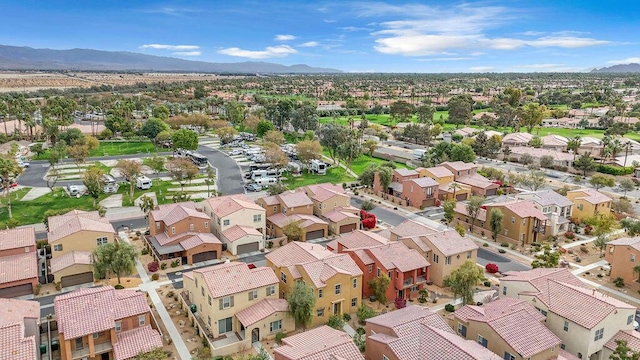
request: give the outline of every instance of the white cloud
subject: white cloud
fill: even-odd
[[[475,67],[470,67],[469,70],[473,72],[490,72],[494,70],[496,68],[489,66],[473,66]]]
[[[306,42],[299,45],[301,47],[316,47],[320,45],[320,43],[315,41],[308,41],[310,42]]]
[[[298,51],[287,45],[280,45],[276,46],[266,47],[265,50],[259,50],[255,51],[251,50],[246,50],[235,47],[228,48],[219,50],[218,53],[231,56],[248,58],[253,59],[263,59],[277,57],[285,57],[292,54],[296,54]]]
[[[293,35],[287,34],[279,34],[281,35],[276,35],[274,39],[276,41],[288,41],[295,40],[297,37]]]
[[[145,49],[155,49],[164,50],[183,51],[196,50],[200,49],[200,47],[195,45],[178,45],[156,44],[145,44],[141,46],[140,47],[140,48]]]
[[[335,20],[327,19],[323,19],[323,22],[328,23],[334,23],[337,21]]]
[[[361,27],[348,26],[346,27],[341,27],[338,29],[348,32],[352,32],[365,31],[369,31],[373,30],[371,28]]]
[[[630,57],[630,58],[618,60],[612,60],[606,62],[609,64],[615,64],[613,65],[621,64],[640,63],[640,57]]]
[[[417,59],[417,61],[425,62],[444,61],[459,61],[472,59],[469,57],[439,57],[437,58],[433,58]]]
[[[199,56],[201,55],[201,51],[190,51],[186,52],[176,52],[172,53],[173,55],[184,56]]]

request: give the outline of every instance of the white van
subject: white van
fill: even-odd
[[[255,182],[257,184],[264,187],[266,186],[273,185],[278,183],[278,181],[276,178],[272,177],[264,177],[262,178],[256,179]]]
[[[279,171],[272,169],[268,169],[270,170],[256,170],[252,171],[251,175],[251,179],[255,181],[258,179],[271,177],[276,178],[280,176],[281,176],[281,171]]]
[[[103,192],[106,193],[116,193],[119,187],[114,177],[108,174],[104,174],[102,178],[103,182]]]
[[[139,189],[146,190],[151,188],[152,186],[152,180],[145,176],[141,176],[136,178],[136,185]]]

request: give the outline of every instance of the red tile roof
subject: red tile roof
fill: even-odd
[[[3,326],[24,321],[24,319],[37,319],[39,323],[40,315],[40,303],[36,301],[0,298],[0,326]]]
[[[483,189],[488,189],[499,188],[500,186],[488,179],[481,175],[477,174],[473,174],[471,175],[461,176],[456,179],[456,182]]]
[[[163,346],[163,341],[161,336],[158,331],[153,329],[149,324],[148,325],[130,330],[117,333],[117,341],[113,347],[114,359],[119,360],[131,359],[141,352],[147,352]]]
[[[608,242],[607,245],[620,246],[629,246],[637,250],[640,250],[640,237],[635,237],[631,238],[621,238],[614,240]]]
[[[344,332],[337,330],[325,325],[305,332],[287,337],[282,340],[282,345],[274,349],[275,354],[289,360],[326,360],[335,359],[364,360],[364,358],[349,335]]]
[[[242,324],[247,327],[278,312],[287,312],[288,308],[287,300],[283,299],[264,299],[236,313],[235,315]]]
[[[453,229],[437,232],[425,235],[420,237],[427,240],[427,245],[432,249],[437,249],[445,256],[449,256],[464,253],[478,249],[478,247],[474,241],[468,238],[465,238],[461,236]]]
[[[456,202],[454,210],[457,213],[470,217],[467,210],[467,205],[463,203]],[[485,209],[480,208],[477,213],[476,220],[482,221],[486,221],[487,219],[487,210]]]
[[[321,288],[325,287],[327,282],[334,276],[338,274],[345,274],[353,277],[363,275],[362,271],[348,254],[336,254],[322,259],[296,265],[297,271],[307,273],[316,288]]]
[[[222,235],[227,241],[232,242],[243,238],[246,236],[257,236],[262,237],[262,233],[261,233],[256,229],[251,227],[235,225],[223,231]]]
[[[298,191],[287,191],[276,196],[280,201],[281,206],[289,208],[293,208],[303,206],[313,206],[313,202],[304,192]]]
[[[223,264],[196,269],[192,272],[202,275],[210,293],[213,298],[219,298],[271,285],[275,285],[280,282],[272,269],[267,267],[258,267],[251,269],[243,262],[230,262]]]
[[[163,221],[167,225],[171,225],[176,223],[189,217],[199,218],[209,220],[209,216],[200,211],[196,210],[195,202],[184,202],[182,203],[159,205],[158,209],[151,211],[151,215],[155,221]]]
[[[91,253],[87,252],[79,251],[70,251],[63,255],[58,257],[50,259],[51,273],[55,273],[59,271],[74,265],[80,264],[85,265],[91,265]]]
[[[327,250],[321,245],[303,242],[292,241],[284,246],[270,252],[265,256],[267,260],[271,261],[276,267],[285,267],[301,263],[322,259],[334,255],[331,251]]]
[[[35,228],[31,226],[28,227],[3,230],[0,231],[0,251],[19,248],[35,246],[36,245]]]
[[[97,211],[88,212],[77,210],[73,210],[63,215],[48,217],[49,233],[46,235],[50,244],[58,240],[80,231],[91,231],[115,234],[115,230],[109,221],[106,217],[100,217]]]
[[[304,189],[310,197],[314,200],[321,202],[325,201],[332,197],[336,195],[349,196],[346,195],[344,189],[340,186],[327,183],[318,184],[306,186]]]
[[[25,330],[25,326],[23,322],[16,322],[18,323],[8,324],[0,327],[0,359],[13,360],[34,360],[39,358],[37,352],[35,336],[24,337]]]
[[[392,229],[390,233],[394,234],[400,238],[423,235],[430,233],[437,232],[437,230],[426,225],[416,222],[417,221],[407,219],[397,226]]]
[[[377,246],[383,244],[387,244],[389,240],[373,232],[361,230],[355,230],[346,234],[342,234],[336,241],[344,247],[351,249],[373,246]]]
[[[604,203],[612,201],[611,198],[601,193],[595,189],[587,188],[583,188],[585,189],[581,189],[569,191],[567,197],[571,198],[580,199],[584,200],[592,204],[597,204]],[[574,194],[578,194],[576,197],[571,196]]]
[[[336,210],[335,210],[322,215],[326,218],[332,222],[335,223],[339,222],[345,219],[350,218],[358,221],[358,223],[360,219],[359,215],[354,214],[353,212],[348,211]]]
[[[431,264],[417,251],[409,248],[403,242],[392,242],[385,245],[381,245],[364,249],[372,258],[376,259],[388,270],[397,269],[402,272],[410,271],[427,267]]]
[[[640,333],[636,331],[630,330],[620,330],[610,339],[607,342],[604,346],[605,347],[613,351],[617,348],[616,340],[621,340],[627,342],[627,347],[632,351],[636,352],[640,352]]]
[[[412,169],[404,169],[401,168],[397,169],[393,169],[394,173],[398,174],[398,176],[402,177],[418,175],[418,172]]]
[[[313,215],[295,214],[288,216],[282,213],[277,213],[267,217],[267,220],[280,228],[282,228],[291,222],[295,222],[299,224],[303,229],[309,226],[316,224],[324,224],[328,225],[328,223],[321,219]]]
[[[189,250],[198,246],[205,244],[223,244],[216,236],[211,233],[193,233],[192,235],[180,241],[180,245],[186,250]]]
[[[461,171],[474,169],[478,166],[474,163],[466,163],[461,161],[457,161],[455,162],[444,162],[439,165],[440,166],[448,165],[448,166],[457,171]]]
[[[527,200],[517,200],[501,203],[495,203],[487,204],[487,207],[504,207],[508,209],[514,213],[522,218],[534,217],[543,220],[549,220],[531,201]]]
[[[435,180],[428,177],[421,177],[423,178],[412,179],[407,182],[412,182],[416,184],[418,186],[422,188],[438,186],[438,184]]]
[[[439,178],[446,177],[451,177],[455,175],[447,168],[443,166],[435,166],[437,167],[434,167],[424,168],[435,177]]]
[[[230,195],[226,196],[209,198],[204,201],[209,205],[212,212],[221,218],[229,215],[243,209],[249,209],[264,212],[263,208],[252,201],[244,195]]]
[[[527,282],[531,284],[533,288],[539,291],[547,290],[547,280],[552,280],[576,286],[580,286],[588,289],[584,283],[567,269],[565,268],[538,268],[526,271],[510,271],[503,273],[504,277],[501,278],[501,282],[507,282],[511,281],[518,282]]]
[[[70,339],[115,328],[115,321],[128,317],[144,314],[150,311],[144,293],[130,290],[116,290],[110,286],[83,288],[58,296],[54,300],[54,306],[59,332],[64,334],[65,338]]]
[[[34,278],[38,278],[38,261],[36,252],[30,252],[28,253],[0,257],[0,284],[3,284],[16,281]]]

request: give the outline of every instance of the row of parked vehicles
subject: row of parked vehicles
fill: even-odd
[[[119,185],[116,179],[112,176],[108,174],[104,174],[102,177],[103,187],[103,192],[108,194],[117,192],[119,188]],[[153,184],[151,179],[143,175],[142,175],[135,178],[136,188],[143,190],[147,190],[151,188]],[[84,186],[67,184],[66,188],[68,195],[74,197],[78,197],[85,194],[86,190]],[[128,182],[130,180],[124,179]]]
[[[208,166],[208,158],[203,155],[193,151],[181,149],[177,149],[176,152],[178,156],[187,158],[191,160],[197,167],[204,167]]]

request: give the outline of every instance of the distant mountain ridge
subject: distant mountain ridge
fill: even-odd
[[[640,64],[636,63],[632,63],[628,64],[624,64],[614,65],[609,67],[597,68],[592,70],[591,73],[640,73]]]
[[[118,51],[106,51],[90,49],[74,49],[64,50],[38,49],[27,47],[0,45],[0,70],[76,70],[99,71],[157,71],[231,73],[278,73],[282,74],[291,73],[339,73],[343,72],[337,69],[314,67],[302,64],[288,66],[274,63],[264,62],[215,63],[200,61],[195,61],[130,52]]]

